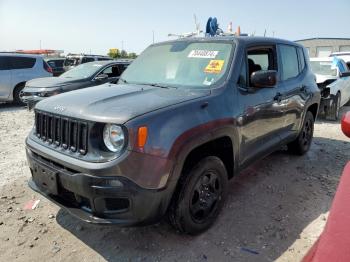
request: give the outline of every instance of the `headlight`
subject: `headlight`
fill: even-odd
[[[104,128],[103,135],[104,142],[106,146],[110,151],[119,153],[123,149],[125,142],[125,138],[124,133],[122,127],[119,126],[114,124],[106,124]]]

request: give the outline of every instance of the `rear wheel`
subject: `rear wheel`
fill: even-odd
[[[314,126],[314,118],[313,114],[309,111],[307,111],[302,128],[302,129],[298,137],[292,142],[288,144],[288,149],[293,153],[301,155],[305,154],[309,149],[310,148],[313,136]]]
[[[24,105],[26,104],[22,102],[20,98],[20,94],[23,89],[25,85],[26,84],[21,84],[17,86],[16,86],[13,93],[13,100],[15,104],[20,105]]]
[[[339,91],[333,98],[332,104],[327,113],[327,119],[333,120],[335,121],[339,119],[340,112],[341,94]]]
[[[198,234],[208,229],[214,222],[222,208],[225,199],[227,194],[227,184],[228,178],[226,169],[222,161],[218,157],[210,156],[204,158],[186,174],[182,178],[179,182],[180,184],[178,189],[175,194],[168,212],[170,222],[179,231],[193,235]]]

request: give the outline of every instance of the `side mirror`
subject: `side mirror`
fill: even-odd
[[[341,122],[341,127],[342,131],[346,136],[350,138],[350,112],[348,112],[344,115],[343,116]]]
[[[277,81],[277,71],[273,70],[261,70],[259,71],[253,72],[251,75],[251,85],[254,87],[258,88],[273,87],[276,85]]]
[[[97,81],[102,81],[108,79],[108,75],[106,74],[101,74],[97,76],[93,79]]]
[[[340,74],[340,78],[345,77],[349,77],[350,75],[350,71],[345,71],[347,72],[341,72]]]

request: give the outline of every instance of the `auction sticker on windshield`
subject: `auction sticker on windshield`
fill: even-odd
[[[206,73],[210,73],[219,74],[222,70],[224,64],[224,60],[211,60],[207,66],[206,67],[204,71]]]
[[[191,58],[215,58],[219,52],[220,51],[203,50],[193,50],[189,53],[188,57]]]

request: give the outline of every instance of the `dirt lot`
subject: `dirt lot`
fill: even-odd
[[[345,164],[350,158],[350,145],[347,138],[341,133],[339,123],[318,120],[315,127],[315,136],[311,150],[303,157],[292,156],[282,149],[257,163],[230,182],[229,196],[224,209],[217,222],[208,232],[196,237],[185,236],[176,232],[164,222],[151,226],[140,228],[121,228],[110,226],[95,226],[81,222],[29,189],[27,183],[30,173],[26,163],[24,147],[24,140],[33,123],[33,115],[24,109],[0,103],[0,261],[93,261],[280,261],[299,261],[322,231],[340,175]],[[25,210],[25,205],[32,199],[41,201],[36,210]],[[343,112],[350,109],[343,107]]]

